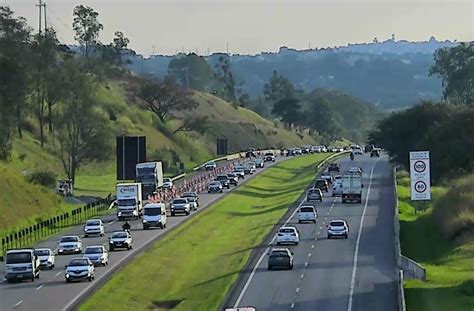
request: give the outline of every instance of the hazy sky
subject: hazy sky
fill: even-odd
[[[446,39],[464,41],[474,41],[474,0],[213,0],[62,0],[45,0],[47,4],[47,21],[57,29],[59,39],[66,43],[73,43],[72,20],[72,12],[75,5],[81,4],[93,7],[99,14],[99,20],[105,26],[99,39],[103,42],[110,42],[116,30],[122,30],[131,41],[130,47],[146,56],[150,53],[171,54],[182,51],[196,51],[200,54],[206,54],[208,49],[212,52],[225,51],[227,42],[231,53],[253,54],[263,51],[276,51],[281,45],[299,49],[344,45],[351,43],[370,42],[375,36],[380,40],[388,39],[393,32],[397,39],[418,40],[426,40],[432,35],[439,39]],[[0,0],[1,5],[9,5],[17,14],[25,17],[33,27],[38,28],[38,0]]]

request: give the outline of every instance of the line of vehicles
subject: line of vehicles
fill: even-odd
[[[329,193],[329,189],[332,188],[332,197],[341,197],[341,202],[344,203],[352,202],[361,203],[362,199],[362,168],[354,166],[345,172],[341,172],[341,166],[337,163],[331,163],[325,172],[323,172],[306,193],[306,201],[301,204],[297,212],[298,224],[309,223],[316,224],[318,216],[317,210],[315,206],[312,202],[323,202],[324,193]],[[298,229],[294,226],[285,225],[278,230],[276,237],[276,247],[270,250],[267,264],[268,270],[279,268],[293,269],[294,253],[286,247],[277,247],[285,244],[299,245],[300,239],[300,234]],[[342,238],[347,239],[349,235],[349,225],[347,221],[343,219],[333,219],[326,226],[328,239],[337,238]]]
[[[181,214],[188,215],[199,208],[199,194],[195,192],[187,192],[169,202],[169,210],[164,203],[152,203],[147,201],[143,193],[153,191],[158,187],[163,187],[163,181],[160,162],[147,163],[137,164],[137,182],[117,184],[117,217],[119,221],[127,220],[122,227],[122,230],[114,231],[107,239],[108,248],[102,244],[97,244],[85,246],[80,236],[76,235],[67,235],[60,238],[55,251],[49,248],[29,248],[8,250],[5,255],[6,278],[7,282],[27,280],[33,281],[38,278],[42,269],[54,269],[57,255],[81,255],[71,259],[65,267],[65,279],[67,283],[78,280],[94,280],[96,267],[109,265],[109,253],[122,249],[129,250],[133,249],[133,238],[130,232],[129,219],[141,219],[143,230],[148,230],[154,228],[166,228],[168,221],[168,214],[175,216]],[[240,179],[244,179],[246,175],[254,174],[256,170],[264,167],[266,162],[275,162],[275,155],[269,152],[258,158],[235,167],[231,173],[217,175],[208,185],[208,193],[220,193],[224,187],[228,189],[232,186],[237,186]],[[87,220],[83,227],[83,239],[94,236],[104,237],[106,233],[103,221],[98,218]]]

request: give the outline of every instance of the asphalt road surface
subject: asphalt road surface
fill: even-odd
[[[180,216],[168,217],[168,225],[165,230],[155,229],[144,231],[139,220],[132,221],[132,235],[134,239],[133,251],[120,250],[109,253],[109,265],[105,267],[96,267],[96,279],[90,283],[86,281],[66,284],[64,275],[65,265],[74,257],[79,255],[56,255],[55,269],[42,271],[39,279],[34,282],[12,283],[1,282],[4,278],[4,264],[0,264],[0,310],[33,310],[37,311],[48,310],[69,310],[79,298],[83,294],[97,282],[111,276],[112,270],[123,264],[164,233],[179,225],[188,218],[202,210],[235,188],[231,186],[231,190],[226,190],[221,194],[210,194],[204,193],[200,194],[200,208],[189,216]],[[106,237],[94,237],[82,238],[84,247],[95,244],[109,244],[107,239],[113,231],[121,230],[122,222],[118,222],[115,215],[101,217],[106,225]],[[55,250],[61,236],[57,236],[41,243],[36,247],[48,247]],[[83,235],[82,226],[77,226],[65,231],[63,235]],[[246,177],[241,184],[256,175],[262,170],[257,168],[257,173]],[[287,158],[278,156],[276,163]],[[273,165],[267,162],[267,167]]]
[[[296,226],[300,232],[300,243],[296,246],[288,246],[294,253],[294,270],[267,270],[267,254],[271,247],[276,245],[275,238],[271,241],[272,245],[262,247],[257,262],[246,274],[234,295],[229,302],[229,306],[254,306],[259,311],[295,310],[348,311],[389,311],[397,309],[396,260],[394,250],[395,245],[393,219],[395,203],[393,189],[392,168],[386,157],[371,158],[365,153],[351,162],[347,157],[340,160],[343,170],[347,170],[350,166],[360,166],[363,170],[363,181],[364,187],[362,204],[352,203],[342,205],[340,197],[333,198],[330,191],[323,201],[315,203],[319,216],[316,224],[298,224],[296,212],[286,220],[288,224]],[[326,225],[333,219],[346,219],[350,227],[349,239],[327,239]]]

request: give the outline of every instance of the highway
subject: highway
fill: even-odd
[[[33,310],[37,311],[48,310],[68,310],[80,299],[81,295],[92,289],[95,283],[105,281],[112,275],[114,271],[125,264],[141,251],[165,233],[177,226],[190,217],[199,212],[235,188],[231,186],[231,190],[226,190],[221,194],[210,194],[206,192],[200,194],[200,208],[189,216],[182,216],[168,217],[168,225],[165,230],[155,229],[144,231],[139,220],[132,221],[133,251],[120,250],[109,253],[109,265],[105,267],[96,267],[96,276],[95,281],[65,284],[64,268],[71,258],[79,255],[66,255],[56,256],[55,268],[51,270],[43,270],[39,279],[34,282],[15,283],[11,284],[4,282],[0,283],[0,311],[15,310]],[[106,225],[106,237],[94,237],[82,238],[84,248],[88,245],[108,243],[107,237],[114,231],[121,230],[122,223],[117,221],[115,214],[101,217]],[[48,247],[55,250],[61,236],[57,236],[39,244],[35,247]],[[73,234],[82,236],[82,226],[77,226],[65,231],[62,235]],[[240,180],[240,185],[258,174],[262,170],[257,168],[257,173],[253,175],[247,175],[244,180]],[[0,267],[0,280],[4,280],[4,266],[3,263]],[[278,156],[276,163],[287,158]],[[274,164],[267,162],[266,167]]]
[[[260,311],[297,310],[365,311],[393,311],[397,309],[397,273],[394,249],[395,245],[393,219],[395,206],[392,173],[392,167],[384,154],[381,158],[371,158],[365,154],[357,156],[353,162],[346,157],[340,160],[343,171],[351,166],[360,166],[363,170],[363,181],[364,187],[362,204],[351,203],[342,205],[340,197],[326,196],[322,202],[317,202],[316,206],[319,216],[316,225],[307,223],[298,224],[296,210],[284,222],[296,226],[300,232],[300,243],[296,246],[288,246],[294,253],[294,270],[267,271],[267,254],[271,247],[276,245],[274,238],[258,251],[250,268],[236,287],[228,302],[228,307],[254,306]],[[344,219],[348,221],[350,230],[348,239],[326,239],[326,224],[333,219]]]

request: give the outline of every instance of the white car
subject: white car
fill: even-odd
[[[85,224],[83,229],[84,233],[84,237],[87,237],[91,235],[95,235],[104,236],[105,234],[105,228],[103,223],[101,219],[89,219],[91,220],[87,220]]]
[[[359,167],[351,167],[349,170],[350,173],[357,173],[362,174],[362,169]]]
[[[248,162],[244,164],[249,170],[250,168],[250,174],[254,174],[256,170],[256,166],[255,162]]]
[[[112,236],[109,237],[109,251],[113,251],[116,249],[120,248],[124,248],[130,251],[133,247],[133,239],[131,235],[128,231],[115,231],[117,232],[113,232]]]
[[[79,280],[86,279],[92,281],[95,277],[95,269],[93,263],[87,258],[73,258],[66,267],[65,274],[66,282],[70,282],[75,280]]]
[[[163,188],[165,189],[169,189],[173,188],[173,181],[169,178],[163,178]]]
[[[72,236],[63,236],[58,243],[58,254],[69,254],[73,253],[78,254],[82,253],[82,241],[78,236],[74,236],[70,235]]]
[[[285,226],[280,228],[277,234],[277,238],[276,241],[277,245],[284,244],[293,244],[298,245],[299,241],[299,233],[297,229],[295,227],[291,226]]]
[[[108,255],[108,253],[106,249],[103,245],[90,245],[85,248],[84,253],[84,257],[89,259],[95,266],[100,265],[104,266],[108,265],[109,260]]]
[[[316,223],[317,216],[317,212],[314,206],[310,205],[304,205],[302,206],[301,206],[298,212],[298,223],[306,222],[307,221]]]
[[[327,238],[330,239],[333,237],[343,237],[347,240],[349,232],[349,227],[348,223],[344,220],[331,220],[331,221],[327,226]]]
[[[211,170],[213,170],[217,168],[217,164],[214,162],[213,161],[206,163],[205,166],[204,165],[206,171]]]
[[[36,248],[35,251],[35,255],[39,257],[40,263],[40,267],[43,268],[53,269],[55,265],[55,255],[51,249],[49,248]]]
[[[352,148],[352,153],[355,155],[363,155],[363,151],[361,147],[355,147],[357,148]]]
[[[323,200],[323,194],[321,190],[322,189],[316,188],[312,188],[308,190],[307,196],[307,200],[308,202],[316,200],[322,202]]]
[[[182,213],[189,215],[191,211],[191,206],[187,198],[176,198],[171,201],[170,206],[171,216],[175,216],[175,214]]]
[[[334,197],[338,196],[342,196],[342,179],[336,179],[333,185],[332,186],[332,196]]]

